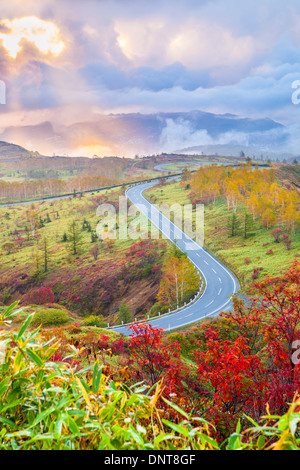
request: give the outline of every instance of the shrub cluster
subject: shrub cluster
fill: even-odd
[[[66,323],[69,321],[69,317],[68,313],[64,310],[57,309],[51,308],[46,309],[38,310],[34,315],[32,321],[33,326],[37,326],[39,325],[46,326],[57,325],[61,325]]]

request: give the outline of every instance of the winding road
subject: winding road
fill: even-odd
[[[230,299],[233,293],[238,293],[239,287],[238,281],[232,272],[224,265],[170,221],[170,220],[159,211],[143,196],[143,192],[147,189],[157,184],[157,180],[149,183],[137,184],[126,189],[126,196],[151,222],[155,226],[170,240],[176,244],[188,257],[204,278],[206,286],[202,296],[190,304],[173,313],[151,320],[148,323],[155,327],[170,331],[191,324],[208,317],[216,316],[222,311],[229,310],[232,306]],[[45,199],[37,199],[39,200],[4,204],[0,207],[5,207],[29,204],[36,202],[41,202]],[[124,326],[115,326],[110,328],[111,329],[128,336],[132,333]],[[62,195],[47,198],[48,201],[68,197],[71,195]]]
[[[204,292],[201,297],[193,303],[176,312],[148,321],[153,327],[161,328],[167,331],[173,330],[191,324],[208,317],[212,317],[217,315],[222,311],[229,310],[232,306],[230,299],[231,295],[238,292],[239,288],[239,282],[231,271],[213,256],[183,232],[158,210],[143,196],[143,192],[158,183],[152,182],[138,185],[129,188],[126,192],[126,196],[151,222],[155,226],[173,243],[176,239],[176,244],[181,250],[185,252],[190,260],[202,275],[205,281],[206,286]],[[128,336],[132,333],[124,326],[111,327],[111,329]]]
[[[191,165],[198,165],[199,167],[200,168],[206,165],[210,165],[217,164],[229,166],[235,166],[235,162],[227,162],[207,161],[200,161],[194,160],[192,161],[187,161],[171,162],[167,162],[154,166],[154,170],[162,172],[170,172],[170,170],[166,167],[171,165],[175,163],[176,165],[180,165],[184,167],[188,167]]]

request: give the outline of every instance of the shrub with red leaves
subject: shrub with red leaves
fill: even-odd
[[[125,350],[125,343],[123,338],[113,340],[109,347],[111,348],[113,354],[118,355],[124,354]]]
[[[173,367],[175,358],[180,358],[180,345],[176,340],[174,343],[165,345],[162,340],[163,334],[163,330],[158,328],[153,328],[150,324],[139,324],[132,324],[126,327],[134,332],[130,338],[129,348],[131,349],[132,355],[137,361],[143,372],[149,375],[152,385],[156,382],[164,375],[168,375],[170,379],[168,386],[172,386],[171,382],[176,376],[170,372]]]
[[[53,303],[55,299],[54,294],[51,288],[47,287],[41,287],[41,288],[34,290],[30,291],[24,298],[23,303],[27,305],[33,304],[36,305],[41,305],[49,303]]]
[[[264,269],[262,268],[254,268],[252,276],[251,276],[253,280],[254,280],[258,279],[260,272]]]
[[[107,349],[109,340],[109,336],[105,335],[100,335],[100,337],[99,337],[97,342],[99,349]]]

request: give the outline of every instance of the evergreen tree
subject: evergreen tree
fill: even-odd
[[[243,224],[244,238],[246,239],[254,233],[254,223],[252,215],[249,212],[245,211],[244,213],[243,220]]]
[[[233,237],[237,235],[239,231],[240,225],[240,221],[236,213],[234,211],[228,220],[228,224],[227,224],[230,234],[231,237]]]
[[[77,255],[78,254],[78,250],[81,244],[82,239],[80,230],[78,226],[78,224],[74,219],[73,222],[69,225],[67,238],[70,244],[70,248],[73,255]]]
[[[28,226],[26,223],[24,230],[25,228],[25,231],[27,235],[27,239],[29,242],[30,236],[30,231]]]
[[[98,238],[96,230],[92,230],[94,231],[91,231],[91,243],[95,243],[96,242]]]
[[[39,227],[39,229],[44,227],[45,226],[43,221],[40,215],[39,220],[38,229]]]
[[[48,270],[49,254],[48,246],[48,242],[46,237],[44,237],[43,242],[43,250],[44,268],[44,269],[45,274]]]

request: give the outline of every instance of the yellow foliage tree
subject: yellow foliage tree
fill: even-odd
[[[198,290],[199,282],[199,278],[193,264],[189,261],[187,257],[183,255],[179,257],[173,254],[171,254],[163,266],[163,276],[160,284],[160,288],[157,297],[158,301],[163,305],[175,305],[175,307],[182,305],[187,298],[189,293],[194,293]]]

